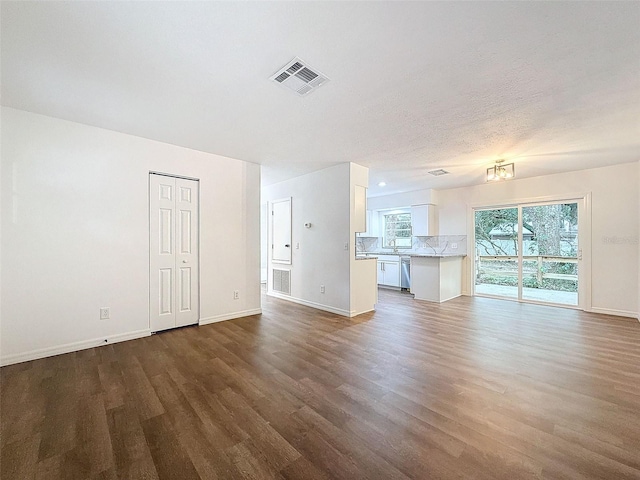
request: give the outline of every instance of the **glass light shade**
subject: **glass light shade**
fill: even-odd
[[[507,164],[498,163],[495,165],[487,169],[487,182],[492,181],[498,181],[510,179],[515,176],[515,171],[513,163]]]

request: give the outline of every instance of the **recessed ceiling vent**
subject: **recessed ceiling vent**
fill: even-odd
[[[329,80],[326,76],[320,73],[297,57],[296,57],[281,69],[274,74],[270,79],[279,84],[295,92],[300,96],[304,96],[318,88]]]
[[[443,169],[436,169],[438,170],[434,170],[427,172],[430,174],[434,176],[439,176],[448,174],[451,173]]]

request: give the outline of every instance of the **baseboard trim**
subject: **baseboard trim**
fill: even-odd
[[[461,293],[445,299],[443,299],[438,303],[442,303],[462,296],[464,295]]]
[[[375,311],[375,307],[370,309],[358,312],[354,311],[351,312],[349,316],[351,317],[355,317],[359,315]]]
[[[254,315],[258,315],[262,313],[262,308],[256,308],[258,309],[253,309],[219,315],[199,319],[199,325],[205,325],[238,318]]]
[[[53,347],[49,347],[6,356],[0,359],[0,366],[6,366],[47,357],[59,355],[87,349],[149,336],[151,333],[149,329],[114,335],[82,341],[70,343]]]
[[[596,307],[592,307],[586,311],[594,313],[617,316],[624,317],[628,317],[632,319],[636,319],[640,320],[638,317],[638,313],[636,312],[621,310],[611,309]]]
[[[350,311],[346,310],[340,309],[326,305],[310,301],[305,300],[298,298],[280,294],[275,292],[267,292],[267,295],[273,297],[299,304],[324,311],[337,314],[342,316],[349,317],[353,316]]]

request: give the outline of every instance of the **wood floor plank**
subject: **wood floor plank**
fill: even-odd
[[[300,457],[300,453],[288,442],[263,418],[254,410],[250,406],[240,395],[231,389],[228,389],[218,394],[221,401],[226,408],[233,413],[239,424],[249,435],[247,440],[251,440],[260,450],[264,452],[268,458],[268,462],[277,471],[281,470]],[[246,447],[247,442],[243,442]]]
[[[103,398],[101,393],[84,398],[79,404],[78,409],[77,435],[78,437],[77,456],[85,461],[90,467],[89,471],[91,476],[96,476],[111,469],[114,465],[112,448],[107,417]]]
[[[40,440],[39,435],[34,435],[25,440],[20,440],[7,444],[3,446],[0,458],[0,478],[13,478],[17,479],[24,478],[33,478],[37,469],[38,455]]]
[[[124,376],[124,380],[127,391],[127,399],[129,404],[133,406],[139,413],[141,419],[145,420],[160,415],[164,413],[164,409],[153,388],[137,357],[131,357],[126,364],[121,365],[124,370],[125,368],[128,374]]]
[[[349,458],[356,463],[358,471],[365,475],[367,478],[394,479],[403,480],[409,478],[383,458],[376,454],[360,442],[356,441],[356,437],[352,435],[348,432],[335,426],[312,409],[304,406],[296,415],[300,420],[313,426],[314,430],[319,433],[326,442],[330,444],[344,456]]]
[[[640,322],[568,309],[464,296],[442,304],[416,301],[409,294],[380,289],[377,311],[349,319],[263,295],[263,314],[204,326],[178,329],[140,339],[0,368],[0,478],[23,479],[205,479],[210,480],[447,479],[640,479]]]
[[[115,361],[107,361],[98,365],[98,374],[101,385],[104,398],[105,406],[106,410],[119,407],[124,405],[127,394],[119,362]]]
[[[330,480],[330,478],[327,474],[320,470],[311,462],[302,456],[301,457],[282,470],[281,473],[282,477],[287,480]]]
[[[40,388],[46,403],[44,418],[40,427],[41,437],[39,459],[42,460],[48,457],[66,453],[77,446],[77,408],[80,398],[75,387],[76,377],[74,369],[69,367],[63,367],[56,371],[54,376],[43,379]]]
[[[134,407],[122,406],[107,411],[107,418],[109,430],[109,435],[112,447],[114,466],[119,478],[133,480],[138,478],[153,479],[159,479],[138,415]]]
[[[160,480],[169,480],[179,478],[185,480],[200,479],[200,477],[183,447],[178,438],[178,434],[172,426],[167,414],[163,414],[142,421],[142,425],[146,439],[148,445]]]
[[[37,362],[29,362],[13,366],[1,370],[6,371],[0,378],[0,430],[2,434],[0,440],[0,446],[21,440],[27,440],[32,437],[36,436],[44,418],[46,409],[46,398],[41,392],[42,374],[42,369],[37,366],[32,366]],[[19,404],[22,408],[1,408],[3,406],[10,406]],[[21,365],[31,366],[31,368],[13,368]]]
[[[243,442],[234,446],[227,450],[227,455],[232,458],[235,467],[245,479],[260,480],[270,480],[268,479],[281,480],[283,478],[279,472],[268,459],[264,452],[253,444],[250,438]]]

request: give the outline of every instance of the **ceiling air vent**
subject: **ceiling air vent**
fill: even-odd
[[[436,169],[438,170],[434,170],[427,172],[430,174],[434,176],[439,176],[448,174],[451,173],[443,169]]]
[[[300,59],[296,57],[275,73],[270,79],[275,82],[295,92],[300,96],[304,96],[312,91],[316,89],[329,80],[326,76],[320,73],[316,70]]]

